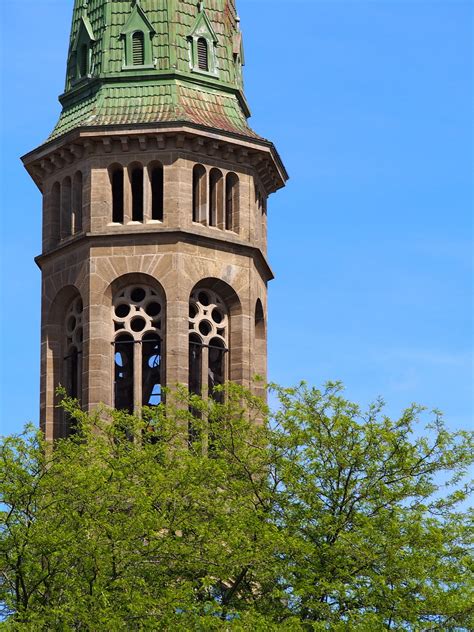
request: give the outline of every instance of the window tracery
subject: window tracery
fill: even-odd
[[[191,294],[189,309],[189,328],[190,332],[189,345],[190,360],[189,365],[189,389],[191,393],[201,395],[206,391],[217,401],[221,401],[222,393],[215,390],[216,386],[223,385],[226,380],[227,365],[226,358],[228,350],[229,318],[227,307],[218,294],[209,289],[197,289]]]
[[[158,405],[161,401],[163,354],[162,344],[163,338],[163,301],[157,290],[147,285],[135,285],[125,288],[116,295],[113,302],[113,319],[115,332],[114,347],[114,396],[115,408],[133,413],[136,407]]]
[[[83,336],[83,305],[81,297],[75,297],[66,313],[65,323],[66,341],[65,339],[64,371],[64,382],[66,390],[68,396],[81,402],[82,394],[82,358]],[[66,435],[70,434],[74,432],[74,428],[71,424],[71,420],[66,418]]]

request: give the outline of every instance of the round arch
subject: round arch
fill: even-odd
[[[47,324],[43,331],[43,338],[46,342],[46,365],[52,368],[53,387],[47,394],[46,408],[52,408],[52,415],[54,422],[54,438],[66,437],[68,433],[66,417],[62,409],[58,408],[58,399],[55,391],[59,385],[66,387],[70,394],[80,400],[82,399],[82,362],[78,362],[73,369],[70,365],[70,354],[72,350],[77,360],[78,354],[82,352],[82,323],[83,299],[80,290],[74,285],[67,285],[57,292],[49,307],[45,321]],[[70,376],[71,370],[74,370],[75,377]],[[66,323],[74,318],[74,323]],[[74,378],[74,385],[69,383]]]
[[[152,406],[160,403],[163,387],[166,383],[166,293],[161,283],[151,275],[136,272],[125,274],[112,281],[103,295],[107,308],[104,313],[109,322],[110,332],[111,366],[113,366],[113,392],[110,397],[115,407],[137,413],[142,406]]]
[[[243,348],[243,332],[244,324],[242,304],[237,292],[227,283],[220,279],[212,277],[206,277],[197,282],[192,289],[189,296],[189,300],[191,304],[191,297],[201,290],[209,290],[217,295],[223,303],[227,311],[227,331],[226,335],[228,347],[227,352],[228,352],[226,378],[232,381],[241,382],[243,378],[242,372],[244,351]],[[202,378],[206,379],[205,374]]]

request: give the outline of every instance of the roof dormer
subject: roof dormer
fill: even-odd
[[[70,59],[71,69],[70,77],[73,84],[91,77],[93,73],[92,60],[92,54],[93,46],[96,41],[91,24],[85,10],[79,21],[79,27],[72,45],[72,50]]]
[[[214,76],[218,76],[218,68],[216,50],[218,39],[204,8],[204,3],[200,2],[198,6],[199,13],[194,26],[188,37],[190,57],[190,67],[193,72],[202,73]]]
[[[136,0],[130,15],[124,27],[121,32],[121,36],[124,41],[124,51],[123,70],[131,70],[153,68],[154,64],[152,48],[152,40],[156,33],[140,4],[140,0]]]

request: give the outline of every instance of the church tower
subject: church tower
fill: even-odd
[[[267,284],[273,277],[267,261],[267,196],[284,186],[288,175],[273,145],[253,132],[246,121],[250,115],[243,91],[242,68],[244,61],[242,37],[234,0],[75,0],[64,93],[60,97],[63,113],[48,140],[22,160],[43,195],[43,247],[37,261],[42,273],[41,420],[48,440],[66,436],[72,430],[56,405],[55,388],[60,384],[88,410],[101,403],[132,412],[160,402],[162,386],[187,385],[192,392],[212,395],[214,386],[229,379],[251,387],[253,375],[266,375]]]

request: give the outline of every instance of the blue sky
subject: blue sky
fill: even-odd
[[[269,201],[270,260],[276,276],[270,287],[269,338],[270,379],[288,385],[303,379],[318,385],[329,379],[343,379],[349,397],[364,404],[381,395],[394,415],[413,401],[444,410],[450,427],[471,427],[473,408],[473,93],[473,6],[472,1],[297,0],[239,0],[246,50],[246,93],[253,112],[252,127],[276,143],[291,176],[288,187]],[[60,114],[56,96],[62,92],[72,0],[2,0],[0,44],[2,67],[1,99],[0,318],[0,432],[17,432],[26,421],[38,422],[40,276],[32,258],[40,252],[41,196],[19,162],[19,156],[43,142]]]

